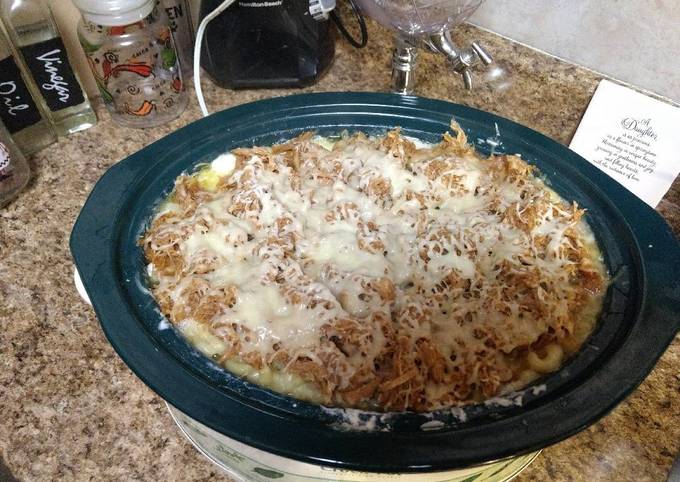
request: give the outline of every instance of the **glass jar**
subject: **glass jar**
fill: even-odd
[[[8,204],[26,185],[30,178],[30,169],[28,164],[18,147],[15,144],[4,125],[0,122],[0,209]]]
[[[140,128],[156,126],[177,118],[186,108],[188,97],[182,79],[179,60],[172,36],[167,15],[163,9],[157,8],[155,0],[74,0],[75,5],[80,9],[83,16],[78,26],[78,35],[103,100],[114,120],[121,125]]]

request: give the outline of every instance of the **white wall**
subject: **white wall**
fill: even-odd
[[[487,0],[471,18],[473,23],[557,56],[680,102],[680,0]]]

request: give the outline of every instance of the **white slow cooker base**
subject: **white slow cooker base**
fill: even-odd
[[[475,475],[475,482],[490,482],[509,481],[517,475],[537,457],[540,451],[514,458],[490,463],[479,466],[443,472],[410,474],[384,474],[344,470],[301,462],[259,450],[227,437],[205,426],[166,403],[168,410],[182,432],[197,449],[201,453],[239,482],[270,482],[274,480],[285,482],[379,482],[388,481],[411,482],[461,482]]]

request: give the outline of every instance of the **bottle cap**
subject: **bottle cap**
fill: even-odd
[[[98,25],[109,26],[121,26],[133,24],[147,17],[152,11],[155,4],[155,0],[73,0],[74,5],[79,9],[86,20]]]

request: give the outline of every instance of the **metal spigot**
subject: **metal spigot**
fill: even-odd
[[[392,90],[397,93],[404,94],[412,94],[415,84],[415,68],[417,63],[418,49],[410,40],[402,37],[395,38],[395,48],[393,52],[392,65]]]
[[[455,72],[460,73],[463,77],[466,90],[471,90],[473,87],[472,75],[470,69],[479,62],[487,66],[491,64],[493,60],[489,53],[477,42],[472,42],[471,47],[461,52],[458,58],[455,62],[452,62],[452,67]]]
[[[393,92],[404,94],[412,94],[415,84],[415,70],[418,54],[418,48],[426,48],[436,53],[441,53],[447,56],[453,70],[461,75],[466,89],[471,90],[473,86],[473,79],[471,69],[480,62],[485,65],[491,64],[493,60],[490,54],[477,42],[472,42],[469,48],[460,50],[456,47],[448,31],[443,31],[423,37],[413,37],[399,34],[395,38],[395,47],[392,60],[392,88]]]
[[[434,51],[442,53],[447,56],[454,71],[462,75],[466,90],[471,90],[473,86],[473,80],[471,68],[480,62],[486,66],[490,65],[493,61],[491,55],[477,42],[472,42],[470,47],[459,52],[450,36],[450,32],[440,32],[431,36],[426,40],[426,44]]]

